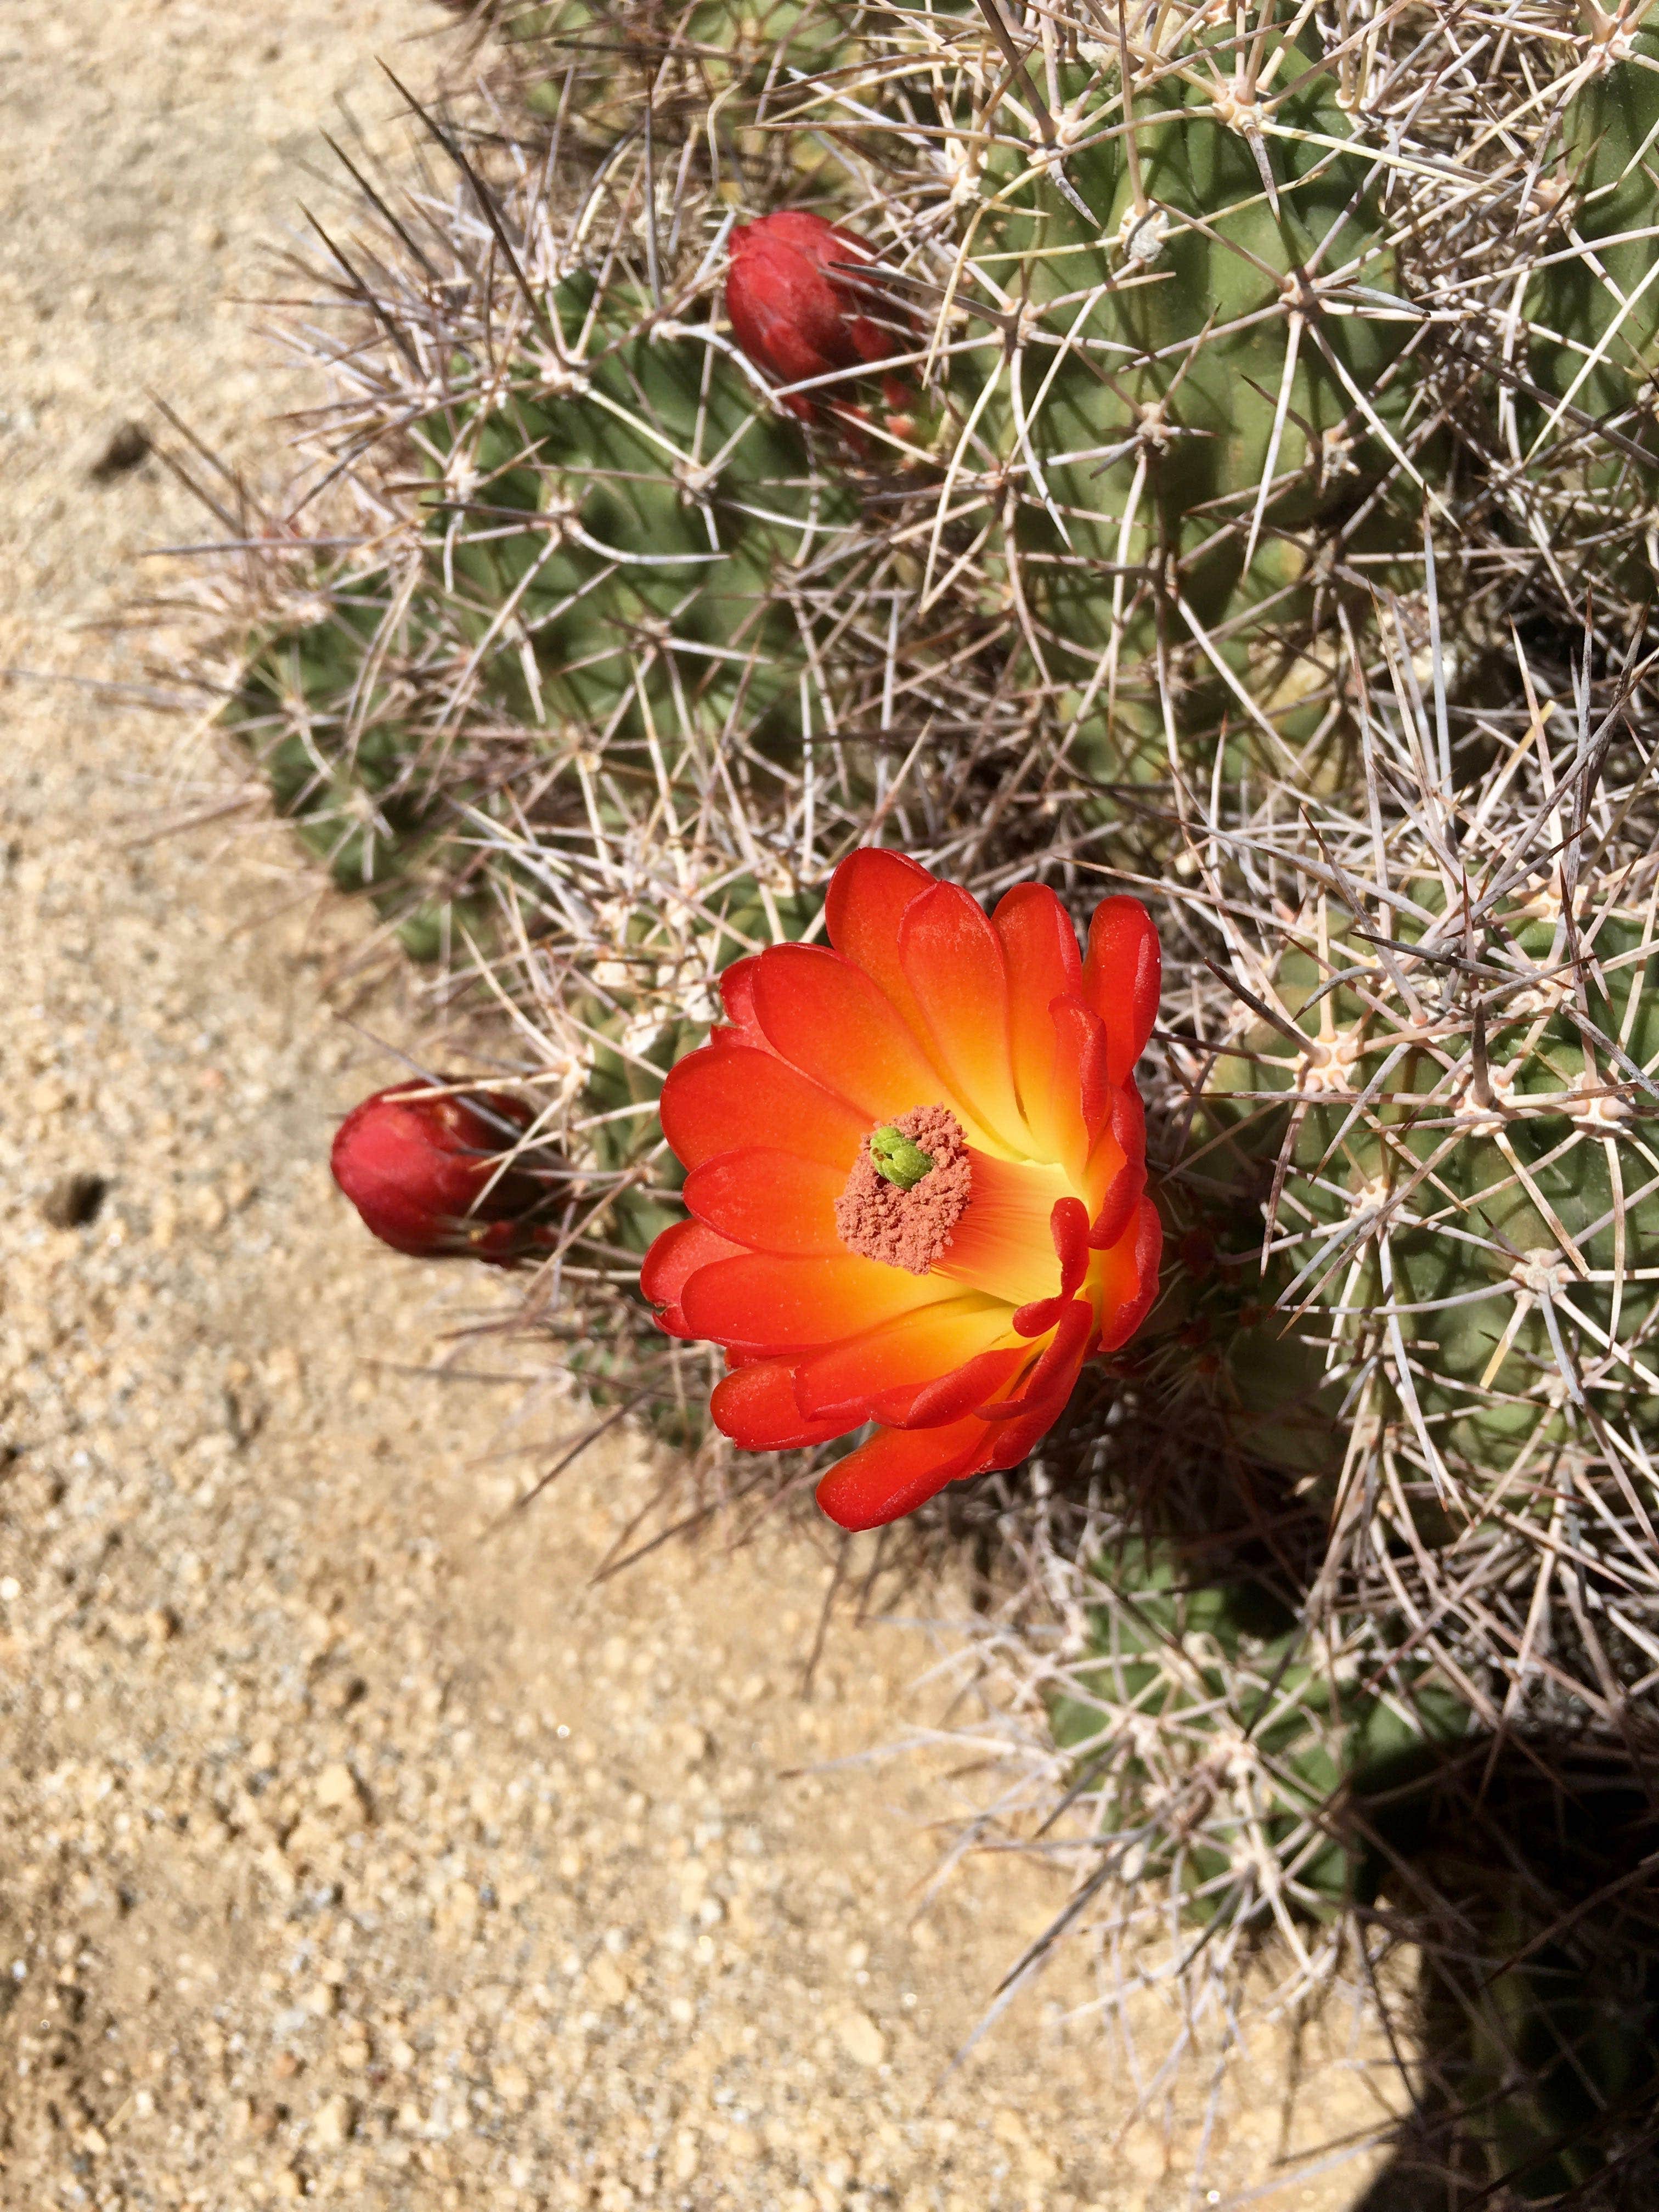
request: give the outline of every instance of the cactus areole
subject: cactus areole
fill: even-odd
[[[522,1102],[493,1094],[474,1097],[435,1095],[431,1084],[416,1083],[381,1091],[361,1103],[343,1121],[333,1141],[330,1163],[335,1181],[374,1235],[397,1251],[419,1257],[469,1257],[506,1266],[542,1248],[547,1232],[531,1217],[545,1210],[548,1192],[543,1181],[501,1158],[532,1117]]]
[[[872,1528],[906,1514],[951,1481],[1020,1462],[1061,1413],[1085,1359],[1124,1344],[1145,1316],[1157,1288],[1161,1226],[1146,1192],[1145,1127],[1133,1072],[1158,1008],[1161,961],[1153,925],[1134,900],[1108,898],[1095,912],[1085,956],[1055,894],[1036,883],[1015,885],[988,918],[971,896],[896,853],[865,848],[836,868],[826,899],[830,946],[777,945],[727,969],[722,984],[727,1024],[670,1071],[660,1104],[665,1136],[689,1171],[684,1195],[690,1217],[656,1239],[641,1283],[669,1334],[722,1345],[731,1369],[711,1401],[714,1420],[738,1445],[758,1451],[812,1446],[878,1425],[819,1484],[821,1508],[844,1528]]]

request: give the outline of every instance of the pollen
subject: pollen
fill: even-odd
[[[948,1245],[970,1195],[972,1170],[962,1127],[942,1104],[917,1107],[872,1131],[862,1146],[836,1209],[836,1227],[843,1244],[853,1253],[925,1276]],[[882,1156],[890,1153],[895,1134],[932,1164],[906,1187],[891,1179],[876,1150],[876,1139],[883,1139]]]

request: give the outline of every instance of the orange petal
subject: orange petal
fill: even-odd
[[[737,1349],[769,1354],[827,1345],[878,1326],[885,1320],[950,1296],[949,1285],[848,1253],[835,1258],[797,1257],[745,1252],[691,1274],[680,1294],[680,1310],[689,1332]]]
[[[853,1425],[836,1421],[810,1420],[802,1415],[793,1391],[793,1364],[787,1359],[764,1359],[744,1364],[726,1376],[714,1391],[709,1409],[717,1428],[742,1449],[758,1451],[802,1448],[830,1440]]]
[[[1084,995],[1105,1023],[1109,1045],[1109,1080],[1115,1085],[1126,1081],[1146,1046],[1156,1019],[1161,988],[1161,951],[1154,927],[1143,905],[1130,897],[1116,896],[1102,902],[1091,920],[1084,970]]]
[[[690,1172],[682,1194],[690,1212],[738,1245],[764,1252],[831,1256],[845,1251],[836,1226],[835,1206],[847,1180],[840,1170],[781,1150],[757,1148],[730,1152],[702,1163]]]
[[[976,1297],[953,1296],[903,1316],[856,1337],[833,1345],[799,1364],[795,1385],[801,1410],[811,1418],[842,1413],[850,1420],[869,1418],[875,1398],[897,1390],[914,1389],[954,1370],[1008,1334],[1009,1314],[1002,1301]]]
[[[1031,1359],[1031,1346],[1023,1343],[987,1351],[953,1371],[912,1389],[886,1393],[872,1405],[872,1415],[884,1425],[911,1430],[939,1427],[976,1412],[1012,1386]]]
[[[913,1510],[951,1481],[975,1470],[998,1440],[984,1423],[971,1417],[941,1428],[901,1431],[884,1429],[832,1469],[818,1486],[816,1498],[827,1516],[847,1530],[861,1530],[882,1525]]]
[[[705,1047],[677,1062],[665,1080],[659,1112],[665,1136],[676,1155],[688,1169],[745,1145],[771,1143],[840,1170],[843,1177],[850,1171],[869,1126],[858,1113],[771,1053],[742,1043]]]
[[[1022,884],[1011,888],[994,909],[991,919],[1004,947],[1009,985],[1012,1056],[1018,1100],[1042,1157],[1060,1158],[1063,1142],[1053,1110],[1054,1036],[1049,1008],[1055,997],[1078,996],[1083,989],[1083,965],[1072,922],[1054,893],[1044,884]]]
[[[675,1335],[687,1334],[679,1309],[684,1286],[696,1270],[714,1261],[737,1256],[741,1249],[697,1220],[676,1223],[656,1237],[646,1255],[641,1272],[641,1287],[646,1300],[665,1310],[660,1316],[664,1327]]]
[[[900,962],[921,1012],[932,1055],[971,1111],[1004,1147],[1018,1155],[1029,1155],[1034,1147],[1018,1105],[1012,1073],[1008,981],[1001,940],[976,901],[959,885],[939,882],[915,899],[905,910],[899,933]]]
[[[1018,1306],[1059,1293],[1061,1272],[1050,1228],[1055,1201],[1073,1194],[1062,1170],[1042,1164],[1011,1161],[969,1146],[972,1178],[968,1206],[933,1264],[933,1273]]]
[[[861,848],[851,854],[836,868],[826,893],[826,921],[830,943],[874,981],[911,1026],[919,1027],[919,1014],[901,965],[898,950],[900,924],[905,910],[918,895],[930,888],[935,880],[920,864],[901,854],[881,848]]]
[[[943,1103],[940,1079],[902,1018],[875,982],[849,959],[825,947],[792,945],[772,948],[760,958],[754,985],[755,1011],[769,1041],[787,1060],[858,1109],[867,1125],[890,1120],[915,1107]]]

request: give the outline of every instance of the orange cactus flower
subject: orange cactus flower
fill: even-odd
[[[690,1216],[655,1240],[641,1282],[669,1334],[721,1344],[730,1364],[710,1408],[718,1427],[741,1447],[759,1451],[817,1445],[874,1421],[876,1432],[832,1468],[817,1492],[825,1514],[847,1529],[869,1528],[908,1513],[951,1481],[1019,1463],[1060,1416],[1085,1360],[1127,1341],[1156,1294],[1162,1231],[1146,1188],[1144,1116],[1133,1075],[1158,1005],[1161,957],[1152,921],[1133,899],[1109,897],[1095,911],[1085,956],[1055,894],[1036,883],[1015,885],[988,917],[970,894],[890,850],[860,849],[839,866],[827,894],[830,946],[781,945],[728,968],[721,981],[727,1023],[669,1073],[660,1106],[665,1135],[689,1171],[684,1194]]]

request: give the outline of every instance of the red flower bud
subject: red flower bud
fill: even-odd
[[[872,248],[855,234],[811,213],[784,210],[732,232],[726,303],[735,336],[748,357],[781,383],[788,384],[883,362],[899,349],[893,336],[868,317],[871,296],[855,272],[873,262]],[[817,394],[793,394],[784,403],[802,419],[815,419],[820,411]]]
[[[375,1236],[396,1250],[420,1257],[467,1256],[506,1265],[542,1247],[547,1231],[531,1217],[545,1212],[549,1186],[520,1166],[501,1167],[501,1157],[532,1117],[524,1102],[493,1093],[472,1097],[429,1095],[431,1085],[414,1083],[381,1091],[361,1103],[341,1124],[332,1144],[331,1164],[335,1181]]]

